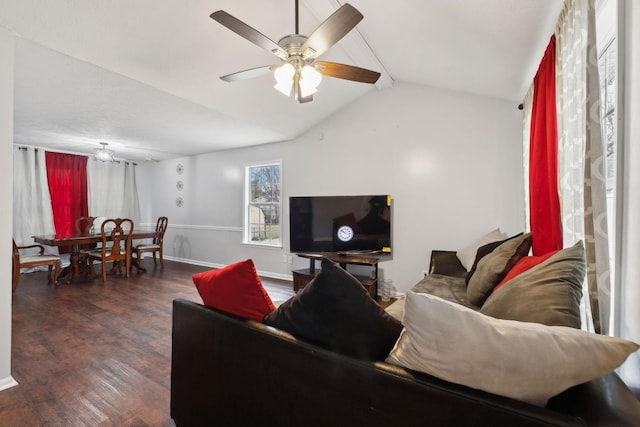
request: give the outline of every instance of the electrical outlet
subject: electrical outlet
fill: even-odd
[[[287,254],[283,254],[282,257],[282,261],[283,263],[287,263],[288,261],[288,259]]]
[[[290,253],[288,256],[288,264],[291,265],[292,265],[293,261],[293,257]]]

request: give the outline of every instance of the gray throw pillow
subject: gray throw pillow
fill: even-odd
[[[497,318],[540,323],[551,326],[565,326],[577,328],[581,328],[580,303],[582,295],[582,285],[586,272],[586,268],[583,243],[579,241],[573,246],[560,251],[542,263],[508,281],[498,290],[488,298],[480,311],[484,314]]]
[[[478,248],[476,253],[476,257],[473,265],[471,269],[469,270],[465,279],[465,285],[468,285],[470,279],[473,275],[477,269],[477,265],[480,261],[484,257],[492,252],[498,247],[507,241],[520,236],[524,233],[520,233],[505,239],[489,243]]]
[[[518,260],[527,255],[531,247],[531,233],[527,233],[522,235],[508,240],[500,245],[490,253],[482,258],[478,263],[474,274],[470,277],[467,288],[467,294],[469,302],[479,307],[481,307],[493,290],[515,264]]]

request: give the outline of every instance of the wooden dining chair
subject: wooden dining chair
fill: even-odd
[[[48,281],[58,285],[58,277],[61,267],[60,256],[49,254],[45,254],[45,250],[44,246],[37,244],[22,246],[18,246],[13,239],[13,262],[12,267],[13,271],[12,284],[12,292],[16,291],[20,279],[21,269],[24,268],[32,268],[42,266],[48,266]],[[21,255],[20,250],[32,249],[30,248],[39,248],[39,254]]]
[[[90,216],[79,216],[75,221],[74,226],[76,234],[89,234],[94,224],[96,217]]]
[[[158,218],[155,231],[156,231],[157,235],[151,243],[140,244],[133,247],[132,252],[136,257],[139,265],[141,261],[142,252],[151,252],[153,256],[154,265],[157,265],[156,254],[159,256],[161,267],[163,267],[163,239],[168,223],[168,219],[165,215]]]
[[[75,219],[74,225],[75,231],[77,235],[89,234],[93,231],[94,223],[96,217],[92,216],[81,216]],[[84,266],[88,266],[88,252],[97,248],[97,244],[93,243],[80,246],[79,254],[80,258],[79,261],[80,265]]]
[[[91,269],[92,277],[96,277],[93,268],[93,261],[100,261],[102,272],[102,281],[106,283],[107,267],[107,262],[113,262],[110,273],[120,271],[124,263],[126,277],[130,277],[131,257],[131,237],[134,228],[134,224],[132,220],[127,218],[118,218],[114,219],[106,219],[101,225],[102,247],[87,252]],[[108,241],[111,245],[107,245]]]

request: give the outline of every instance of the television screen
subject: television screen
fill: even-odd
[[[290,251],[302,253],[333,252],[346,253],[391,253],[391,197],[387,195],[363,195],[361,196],[335,196],[289,197],[290,233]]]

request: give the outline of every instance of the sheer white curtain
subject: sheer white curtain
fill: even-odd
[[[139,220],[140,213],[138,196],[135,177],[135,165],[128,162],[102,162],[90,159],[87,163],[88,209],[89,215],[98,217],[113,218],[119,217],[132,219],[136,224]]]
[[[587,262],[587,276],[583,290],[582,312],[583,328],[606,334],[608,330],[609,308],[609,267],[604,170],[605,165],[600,126],[599,86],[595,39],[595,12],[593,0],[567,0],[559,20],[556,33],[557,47],[557,65],[556,70],[559,152],[559,188],[561,200],[563,231],[563,239],[567,247],[579,240],[584,240]]]
[[[130,218],[136,223],[138,223],[140,216],[140,210],[135,171],[135,165],[130,162],[125,162],[125,169],[124,191],[123,210],[123,217]]]
[[[525,208],[525,226],[527,227],[527,231],[530,231],[530,210],[529,187],[529,173],[530,151],[530,137],[532,112],[534,91],[534,86],[532,83],[522,103],[523,111],[523,160]]]
[[[29,245],[34,243],[31,236],[43,234],[55,234],[55,229],[46,169],[45,150],[30,147],[14,147],[13,208],[13,237],[18,245]],[[49,248],[50,253],[57,252],[57,248]]]

